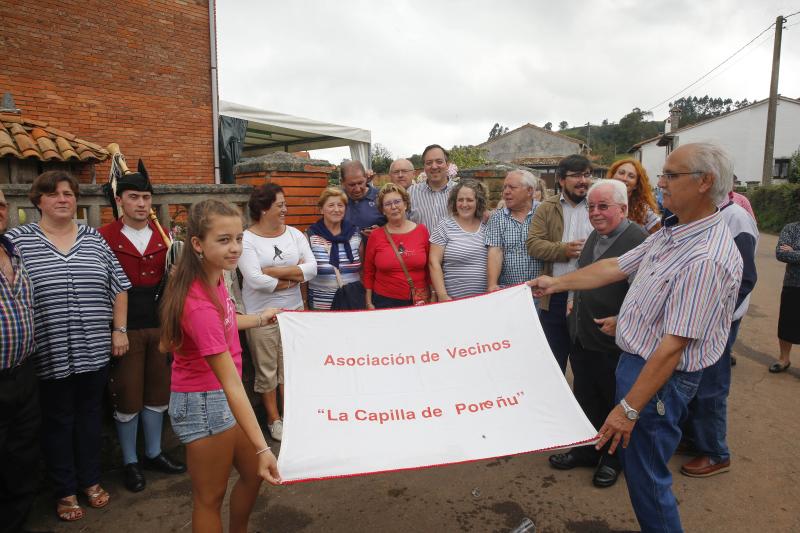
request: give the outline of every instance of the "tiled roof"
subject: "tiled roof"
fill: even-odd
[[[72,134],[54,127],[43,121],[22,118],[21,115],[0,113],[0,157],[13,157],[21,159],[32,158],[44,161],[66,161],[89,162],[103,161],[109,157],[108,152],[100,146],[81,139]]]

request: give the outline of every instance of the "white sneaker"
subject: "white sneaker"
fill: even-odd
[[[283,427],[283,423],[281,419],[277,419],[273,424],[267,426],[270,434],[273,439],[277,441],[281,441],[282,437]]]

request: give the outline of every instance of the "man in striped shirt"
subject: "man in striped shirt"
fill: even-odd
[[[743,269],[741,256],[717,206],[730,190],[733,173],[730,159],[721,148],[713,144],[697,143],[680,146],[667,157],[658,184],[663,193],[664,206],[675,215],[663,229],[649,237],[644,243],[618,258],[604,260],[559,278],[541,277],[529,283],[538,294],[597,288],[635,275],[619,315],[617,330],[617,344],[623,351],[616,371],[618,404],[609,414],[598,434],[597,449],[610,442],[610,454],[621,444],[623,448],[622,459],[633,508],[643,531],[682,531],[676,500],[671,490],[672,477],[667,465],[681,438],[680,422],[686,416],[688,404],[695,395],[704,369],[714,364],[722,355],[732,320]]]
[[[449,215],[447,205],[449,194],[456,183],[448,177],[449,155],[445,149],[439,145],[433,144],[424,149],[422,156],[426,180],[411,186],[408,190],[410,198],[410,208],[409,219],[417,223],[424,224],[431,234],[441,219]]]
[[[22,264],[20,255],[9,239],[4,235],[7,226],[9,205],[0,189],[0,516],[5,523],[0,527],[3,531],[21,531],[23,527],[37,492],[38,478],[31,472],[36,472],[39,456],[38,436],[40,423],[37,380],[34,366],[31,361],[34,350],[33,292],[29,277]]]

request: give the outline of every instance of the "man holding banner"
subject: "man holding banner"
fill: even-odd
[[[682,531],[677,502],[671,490],[672,478],[667,463],[677,447],[681,436],[680,423],[687,413],[687,406],[695,395],[704,369],[714,364],[722,354],[732,319],[743,269],[741,256],[717,207],[730,188],[733,174],[731,160],[720,147],[705,142],[680,146],[666,160],[658,184],[663,193],[665,207],[675,215],[667,225],[639,246],[618,258],[610,258],[557,278],[543,276],[530,282],[536,295],[597,288],[635,276],[619,314],[616,341],[623,351],[616,372],[616,396],[619,402],[609,414],[598,435],[597,450],[610,443],[609,454],[622,444],[622,459],[632,505],[643,531]]]

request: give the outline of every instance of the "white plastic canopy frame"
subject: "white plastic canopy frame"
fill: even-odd
[[[254,157],[278,151],[304,151],[346,146],[350,148],[352,159],[361,161],[367,169],[371,167],[370,152],[371,132],[365,129],[322,122],[267,110],[259,109],[227,101],[219,100],[219,114],[245,120],[248,124],[243,146],[242,157]]]

